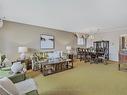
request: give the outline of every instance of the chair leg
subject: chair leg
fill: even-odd
[[[106,59],[105,61],[104,59],[104,64],[107,65],[108,64]]]
[[[118,69],[120,72],[120,64],[118,64]]]

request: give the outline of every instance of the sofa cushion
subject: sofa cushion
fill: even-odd
[[[60,58],[60,51],[54,51],[49,53],[48,54],[48,58],[51,59],[55,59]]]
[[[5,92],[8,93],[10,95],[19,95],[18,91],[16,87],[12,82],[11,80],[6,77],[5,77],[1,79],[0,78],[0,82],[1,90],[5,91],[4,94]]]
[[[11,67],[3,67],[5,68],[1,68],[1,70],[6,71],[11,71]]]
[[[14,83],[14,84],[25,80],[26,78],[26,74],[25,73],[19,74],[21,73],[17,74],[7,77]]]
[[[32,79],[26,79],[26,80],[16,83],[15,85],[21,95],[32,91],[35,90],[37,90],[37,87],[35,81]]]

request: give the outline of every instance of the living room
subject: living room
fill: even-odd
[[[47,0],[45,1],[28,1],[24,0],[20,1],[16,0],[9,2],[9,0],[0,1],[0,95],[66,95],[127,95],[127,75],[126,77],[127,59],[126,51],[127,45],[127,25],[126,21],[127,17],[126,6],[127,2],[123,0],[116,0],[118,1],[110,0],[103,0],[103,2],[99,0],[93,1],[86,0],[84,1],[80,0],[76,1],[69,0],[59,1],[58,0],[52,1]]]

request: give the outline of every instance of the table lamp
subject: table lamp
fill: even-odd
[[[66,46],[67,53],[70,54],[71,52],[71,48],[72,50],[71,46]]]
[[[20,59],[23,60],[26,58],[26,52],[28,51],[27,47],[18,47],[18,51],[20,54]]]

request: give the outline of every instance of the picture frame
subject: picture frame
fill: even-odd
[[[40,45],[41,49],[54,49],[55,47],[55,39],[53,35],[41,34],[40,35]]]

